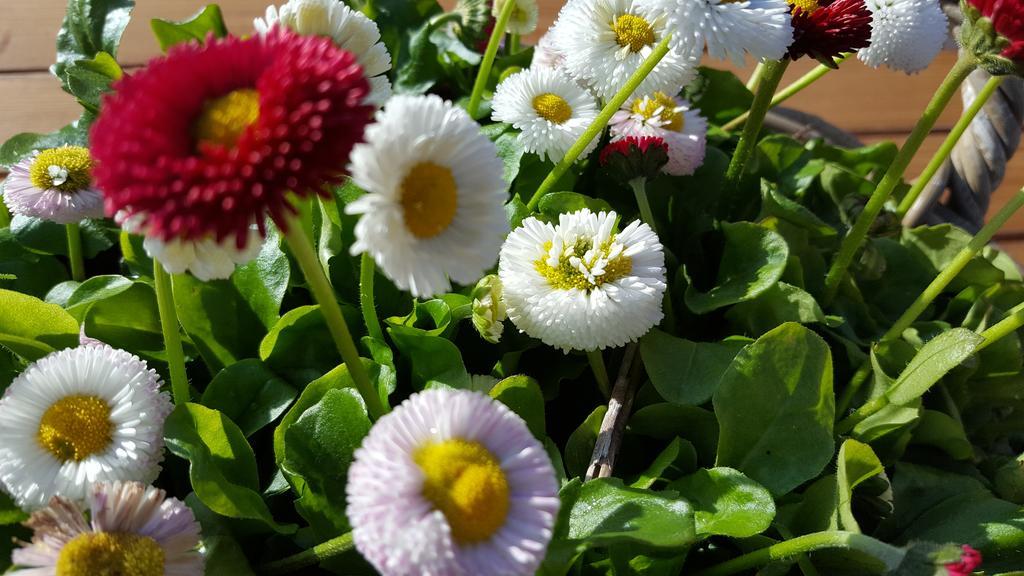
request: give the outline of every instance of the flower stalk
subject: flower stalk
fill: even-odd
[[[984,349],[1019,329],[1024,326],[1024,302],[1010,310],[1005,319],[984,330],[979,334],[985,339],[977,348],[978,353]]]
[[[629,184],[634,193],[639,209],[642,220],[650,226],[657,234],[658,232],[655,221],[646,190],[647,179],[642,177],[631,180]]]
[[[748,118],[727,170],[725,178],[725,188],[728,194],[735,195],[747,165],[757,145],[757,138],[762,128],[764,119],[771,104],[771,100],[790,62],[787,58],[779,61],[766,62],[763,73],[758,83],[753,102],[750,109]]]
[[[823,64],[819,64],[803,76],[776,93],[772,98],[769,109],[774,108],[802,91],[834,69]],[[744,125],[751,111],[747,111],[722,126],[723,130],[732,131]],[[762,70],[763,64],[759,64],[747,85],[748,89],[752,91],[756,89],[761,77],[758,72]],[[851,55],[845,54],[835,59],[836,67]]]
[[[79,223],[70,223],[65,226],[67,238],[68,254],[72,278],[74,281],[81,282],[85,280],[85,274],[81,232]]]
[[[378,419],[389,411],[388,407],[383,403],[363,364],[333,289],[320,264],[309,237],[300,220],[293,219],[284,235],[308,283],[311,292],[318,303],[336,346],[359,392],[366,404],[370,416],[374,419]]]
[[[806,535],[781,542],[743,555],[696,573],[694,576],[729,576],[763,566],[771,562],[788,560],[805,553],[826,549],[852,549],[869,555],[885,564],[888,570],[895,570],[903,560],[905,553],[898,548],[862,534],[844,531],[826,531]]]
[[[384,335],[376,312],[374,286],[376,265],[370,253],[363,253],[361,258],[360,273],[360,306],[369,336],[374,339],[384,341]]]
[[[611,393],[609,376],[607,370],[601,350],[593,350],[587,352],[588,360],[599,389],[604,397],[609,398]]]
[[[11,222],[11,218],[10,214],[7,209],[6,205],[2,202],[0,202],[0,228],[9,227]]]
[[[844,239],[826,277],[823,304],[828,305],[833,301],[843,280],[858,251],[862,246],[871,227],[895,189],[903,180],[903,175],[912,159],[962,83],[976,67],[976,61],[969,57],[961,57],[952,68],[927,106],[923,114],[850,230]]]
[[[258,569],[259,574],[267,576],[277,576],[295,573],[300,570],[314,566],[324,561],[334,558],[354,549],[353,534],[350,532],[291,556],[265,564]]]
[[[555,166],[539,187],[527,205],[531,211],[536,211],[541,199],[550,192],[557,183],[568,171],[593,140],[598,137],[608,124],[613,116],[630,97],[646,78],[669,52],[670,35],[666,35],[642,64],[619,91],[608,101],[595,120]]]
[[[154,259],[153,273],[159,314],[167,359],[173,397],[176,405],[182,405],[190,401],[190,392],[185,363],[185,358],[181,341],[179,322],[176,312],[171,275],[166,271],[161,263]]]
[[[495,26],[490,37],[472,90],[467,108],[469,115],[475,119],[478,113],[479,108],[501,41],[504,36],[506,28],[517,5],[514,1],[506,2],[496,21]]]

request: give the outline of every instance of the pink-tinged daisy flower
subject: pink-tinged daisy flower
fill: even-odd
[[[416,394],[377,422],[358,450],[349,472],[347,511],[357,549],[384,576],[442,575],[447,576],[525,576],[534,574],[545,555],[559,507],[558,484],[544,447],[532,436],[523,420],[503,405],[477,392],[436,389]]]
[[[92,576],[113,574],[139,576],[203,576],[204,560],[198,549],[200,538],[200,527],[189,508],[181,501],[168,497],[164,491],[135,482],[98,483],[90,488],[87,500],[89,519],[77,504],[58,496],[53,498],[48,507],[36,512],[25,524],[34,531],[31,543],[24,543],[11,554],[15,567],[10,576]]]
[[[5,203],[12,213],[41,219],[61,224],[74,224],[86,219],[104,217],[103,196],[92,184],[92,161],[88,149],[81,147],[66,146],[35,152],[13,166],[5,182],[3,196]]]
[[[262,228],[268,215],[282,228],[293,209],[288,195],[325,194],[325,186],[341,182],[350,151],[371,119],[372,107],[364,103],[370,86],[354,56],[324,37],[302,36],[277,28],[262,36],[213,40],[204,45],[189,42],[116,83],[112,94],[107,96],[91,133],[96,183],[106,197],[107,214],[124,211],[130,216],[141,214],[149,234],[166,239],[233,238],[240,248],[246,244],[252,224]]]
[[[945,567],[949,576],[969,576],[975,572],[982,564],[982,557],[981,553],[970,546],[964,545],[962,548],[962,553],[959,562],[948,564]]]
[[[662,139],[668,146],[669,160],[662,170],[668,175],[690,175],[703,164],[706,150],[707,121],[683,99],[659,92],[629,100],[613,117],[611,123],[612,140],[616,141],[631,137],[653,137]]]
[[[0,401],[0,483],[22,508],[35,509],[45,506],[56,495],[75,501],[85,500],[90,485],[96,482],[120,480],[150,482],[157,477],[163,455],[163,424],[172,407],[169,397],[160,391],[160,377],[137,357],[101,343],[90,344],[55,352],[32,364],[14,380]]]
[[[843,54],[853,52],[869,45],[871,36],[871,23],[872,17],[863,0],[789,0],[792,10],[792,23],[794,30],[794,38],[787,55],[792,61],[804,56],[809,56],[830,67],[836,67],[835,58]]]

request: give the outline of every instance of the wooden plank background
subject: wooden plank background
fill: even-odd
[[[79,112],[74,100],[62,92],[57,81],[46,72],[54,57],[54,39],[63,17],[64,2],[60,0],[4,0],[4,16],[0,23],[0,142],[21,131],[48,132],[76,118]],[[829,74],[810,89],[793,98],[787,105],[820,116],[869,143],[887,139],[901,143],[955,59],[953,52],[944,52],[927,70],[912,76],[885,70],[871,70],[854,61]],[[139,65],[159,51],[149,31],[149,20],[154,17],[181,19],[193,13],[204,3],[200,0],[141,0],[125,35],[119,58],[125,66]],[[230,30],[243,34],[252,30],[252,19],[262,15],[267,0],[219,0]],[[907,173],[912,177],[919,172],[959,116],[961,107],[958,99],[944,114]],[[1024,158],[1024,153],[1013,160],[993,206],[1001,206],[1007,196],[1024,184]],[[1024,263],[1024,217],[1023,213],[1011,221],[1003,235],[1003,246]],[[541,5],[540,32],[548,27],[562,4],[562,0],[539,0]],[[791,66],[784,84],[812,68],[814,63],[804,60]],[[728,68],[733,66],[720,62],[709,62],[712,66]],[[735,71],[744,78],[749,74],[749,68]],[[454,4],[454,0],[441,0],[447,6]]]

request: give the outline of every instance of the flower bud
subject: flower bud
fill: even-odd
[[[473,314],[472,319],[474,327],[483,339],[493,344],[497,344],[501,338],[507,313],[506,306],[502,298],[502,283],[497,275],[488,275],[479,281],[472,293],[473,303]]]
[[[668,146],[663,139],[655,137],[635,137],[631,136],[608,144],[602,151],[599,158],[600,163],[613,178],[623,184],[639,178],[647,180],[655,178],[668,162]]]
[[[1014,74],[1024,76],[1024,8],[1019,1],[995,0],[961,0],[961,8],[965,16],[960,33],[961,46],[979,60],[979,66],[992,75],[1009,75]]]

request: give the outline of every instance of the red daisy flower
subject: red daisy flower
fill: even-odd
[[[831,67],[835,67],[834,59],[842,54],[852,52],[870,45],[872,15],[866,6],[864,0],[789,0],[792,10],[792,23],[794,30],[794,40],[787,55],[792,61],[807,55]]]
[[[608,144],[601,152],[599,158],[600,164],[618,181],[626,183],[637,178],[652,179],[657,176],[668,161],[668,145],[663,139],[656,137],[628,137]]]
[[[960,561],[945,565],[949,576],[970,576],[982,563],[982,557],[981,553],[970,546],[964,545],[962,548],[962,553]]]
[[[295,211],[287,195],[326,194],[324,186],[340,182],[350,152],[371,119],[372,107],[362,102],[371,88],[354,56],[338,48],[327,38],[299,36],[285,30],[276,30],[264,37],[234,38],[178,46],[143,69],[116,83],[91,131],[95,182],[105,195],[107,213],[139,214],[148,233],[168,240],[234,236],[239,247],[244,247],[253,222],[263,230],[266,215],[283,227],[287,216]]]
[[[1024,60],[1024,4],[1019,0],[968,0],[982,15],[991,21],[996,32],[1008,41],[1008,45],[1001,51],[1001,55],[1009,59],[1020,61]]]

